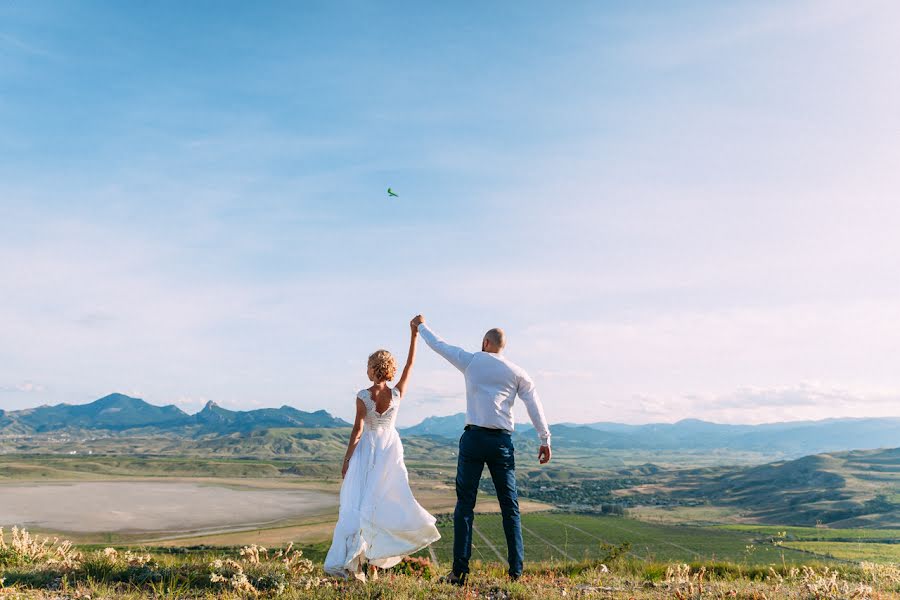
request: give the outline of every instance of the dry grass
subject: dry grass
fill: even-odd
[[[316,522],[248,531],[189,537],[181,537],[151,542],[154,546],[165,547],[172,547],[195,546],[199,545],[229,547],[253,543],[269,547],[273,547],[290,543],[312,544],[330,540],[334,529],[336,518]]]
[[[614,558],[608,567],[597,562],[558,564],[530,564],[520,581],[508,582],[501,565],[476,563],[469,584],[462,589],[440,583],[432,566],[424,559],[409,560],[366,584],[324,577],[320,566],[308,560],[292,545],[274,551],[253,543],[230,555],[223,552],[169,555],[113,549],[76,551],[68,542],[35,538],[25,531],[15,530],[11,538],[0,537],[0,598],[78,600],[148,598],[309,598],[334,600],[413,599],[522,600],[588,598],[648,600],[652,599],[835,600],[877,600],[900,599],[900,568],[895,565],[864,564],[839,570],[823,566],[754,568],[723,563],[687,564],[652,563]]]
[[[3,528],[0,526],[0,568],[28,565],[45,565],[53,567],[66,568],[78,563],[81,559],[81,554],[74,549],[73,544],[69,541],[61,541],[57,538],[52,538],[33,536],[27,531],[14,526],[8,541]]]

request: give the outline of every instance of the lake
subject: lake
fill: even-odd
[[[318,491],[227,487],[223,485],[186,482],[125,481],[121,482],[85,482],[0,485],[0,526],[21,526],[49,531],[81,533],[106,532],[126,533],[135,532],[197,532],[220,531],[262,526],[290,519],[332,513],[338,504],[338,495]]]

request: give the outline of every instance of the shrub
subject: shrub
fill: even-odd
[[[407,557],[391,569],[394,573],[428,579],[432,579],[435,575],[434,566],[428,558]]]

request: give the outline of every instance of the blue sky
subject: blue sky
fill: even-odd
[[[81,403],[117,390],[194,412],[209,398],[231,408],[289,405],[350,417],[368,353],[383,346],[404,357],[408,318],[421,311],[444,338],[476,348],[485,329],[503,325],[510,336],[508,355],[536,376],[551,421],[672,421],[687,416],[734,422],[898,414],[900,377],[895,358],[900,347],[900,204],[900,47],[892,29],[900,11],[893,2],[568,3],[562,8],[532,1],[483,5],[403,3],[101,3],[6,2],[0,5],[0,408],[63,402]],[[401,418],[407,423],[463,409],[461,376],[424,351]]]

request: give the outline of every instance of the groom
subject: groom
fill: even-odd
[[[526,372],[500,354],[506,343],[502,329],[491,329],[484,336],[481,351],[473,354],[444,342],[426,326],[424,316],[418,315],[411,321],[429,346],[464,374],[467,398],[466,427],[460,439],[456,483],[457,502],[454,515],[454,558],[452,572],[443,580],[458,585],[464,585],[469,570],[476,498],[484,464],[488,466],[499,501],[508,550],[509,575],[512,580],[518,579],[523,570],[524,552],[515,476],[514,448],[510,437],[514,426],[512,407],[517,394],[525,404],[530,418],[541,440],[538,458],[541,464],[547,463],[551,457],[549,429],[533,382]]]

